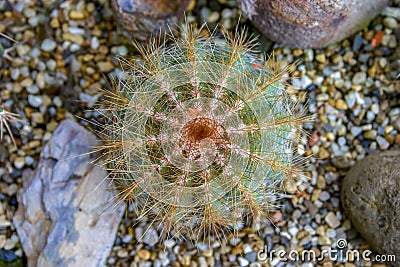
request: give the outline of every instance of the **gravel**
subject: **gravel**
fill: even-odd
[[[399,73],[400,11],[398,0],[392,0],[387,8],[365,28],[339,43],[323,49],[291,49],[274,44],[262,36],[260,50],[274,53],[276,60],[285,63],[299,62],[290,75],[289,91],[299,103],[299,107],[314,115],[315,122],[303,125],[309,136],[303,136],[300,148],[304,156],[313,155],[304,172],[305,178],[286,186],[286,197],[280,201],[281,210],[272,217],[277,220],[272,223],[266,220],[255,223],[256,231],[247,227],[235,236],[227,236],[227,242],[214,241],[195,244],[170,237],[163,243],[159,237],[161,229],[148,228],[148,224],[134,224],[137,217],[131,203],[121,224],[107,266],[201,266],[261,266],[262,261],[254,262],[258,252],[267,246],[269,250],[312,249],[319,252],[326,246],[335,246],[338,238],[345,238],[353,249],[368,248],[341,211],[339,200],[340,181],[355,162],[376,151],[400,147],[400,111],[398,99],[400,84],[395,80]],[[115,58],[119,55],[134,55],[134,49],[116,30],[116,25],[107,1],[64,1],[56,5],[51,1],[42,1],[40,5],[32,1],[14,0],[0,3],[0,31],[19,42],[15,43],[0,36],[0,48],[9,49],[6,55],[0,56],[0,102],[7,110],[20,114],[25,122],[12,124],[17,144],[15,149],[7,133],[0,142],[0,262],[22,262],[23,252],[11,220],[17,204],[15,196],[23,182],[22,173],[29,169],[35,169],[42,147],[62,119],[77,116],[90,120],[96,118],[96,112],[87,112],[100,97],[96,89],[107,87],[107,75],[124,78],[124,74]],[[251,26],[245,17],[241,16],[236,1],[228,0],[196,1],[192,3],[186,21],[207,21],[210,30],[223,27],[233,32],[236,24]],[[275,259],[270,262],[270,266],[313,266],[312,262],[280,262]],[[369,263],[343,260],[346,267]],[[337,264],[328,259],[323,266],[332,266]],[[12,12],[16,12],[21,19],[16,19]],[[252,26],[248,31],[258,33]],[[85,126],[86,121],[78,119]]]

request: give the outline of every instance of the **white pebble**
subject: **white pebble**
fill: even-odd
[[[42,98],[41,96],[31,95],[32,94],[28,95],[28,100],[29,104],[33,107],[38,107],[42,104],[43,100],[42,102]]]
[[[57,44],[54,40],[47,38],[42,42],[41,47],[41,49],[44,51],[49,52],[53,51],[57,46]]]

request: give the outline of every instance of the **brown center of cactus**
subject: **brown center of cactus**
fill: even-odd
[[[185,124],[180,133],[179,145],[181,149],[182,155],[187,158],[193,160],[198,160],[201,156],[201,152],[202,148],[209,148],[215,151],[215,147],[226,147],[228,140],[225,130],[217,121],[204,117],[200,117],[192,120]]]

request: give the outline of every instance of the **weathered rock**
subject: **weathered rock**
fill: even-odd
[[[179,21],[183,16],[184,12],[190,3],[190,0],[177,0],[173,1],[163,0],[111,0],[111,6],[118,22],[122,26],[124,35],[129,39],[135,39],[141,41],[145,41],[149,40],[151,36],[170,30],[177,26]]]
[[[107,188],[107,183],[103,182],[107,174],[105,170],[90,165],[90,155],[85,155],[94,145],[98,144],[96,137],[72,120],[64,120],[60,125],[42,151],[39,164],[36,170],[30,177],[25,175],[24,185],[18,195],[19,207],[14,216],[13,221],[18,233],[30,266],[103,266],[110,252],[124,208],[123,202],[115,208],[111,207],[113,203],[114,191]]]
[[[294,47],[303,48],[309,47],[318,48],[338,41],[350,35],[358,30],[375,16],[380,13],[389,0],[328,0],[324,1],[312,0],[239,0],[239,6],[244,13],[260,31],[276,42]]]
[[[400,259],[400,158],[400,150],[389,150],[378,154],[370,155],[364,159],[356,163],[350,170],[344,179],[341,192],[341,200],[345,211],[348,215],[354,226],[369,243],[374,250],[382,255],[396,255],[396,259]]]

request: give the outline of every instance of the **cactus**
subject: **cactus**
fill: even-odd
[[[4,139],[3,138],[4,132],[4,126],[8,132],[11,139],[13,143],[14,147],[16,147],[16,143],[10,127],[9,123],[19,122],[23,122],[23,121],[20,117],[20,115],[10,112],[6,111],[1,105],[0,108],[0,140]]]
[[[274,208],[274,202],[284,180],[293,177],[299,171],[291,147],[301,129],[306,117],[296,111],[296,103],[287,95],[285,79],[291,66],[282,66],[270,59],[260,59],[254,54],[255,38],[246,39],[246,33],[224,34],[225,40],[209,37],[201,37],[201,30],[187,26],[180,38],[174,36],[172,45],[168,46],[158,40],[148,47],[137,46],[142,56],[137,60],[121,59],[122,65],[127,66],[128,78],[124,81],[114,81],[112,90],[103,90],[104,97],[96,109],[107,119],[99,134],[104,144],[95,151],[106,149],[105,164],[110,171],[110,177],[119,191],[118,199],[135,202],[138,208],[139,220],[151,216],[154,224],[163,226],[162,233],[177,236],[190,236],[202,240],[210,235],[223,240],[227,232],[235,232],[255,218],[268,217],[268,212]]]

